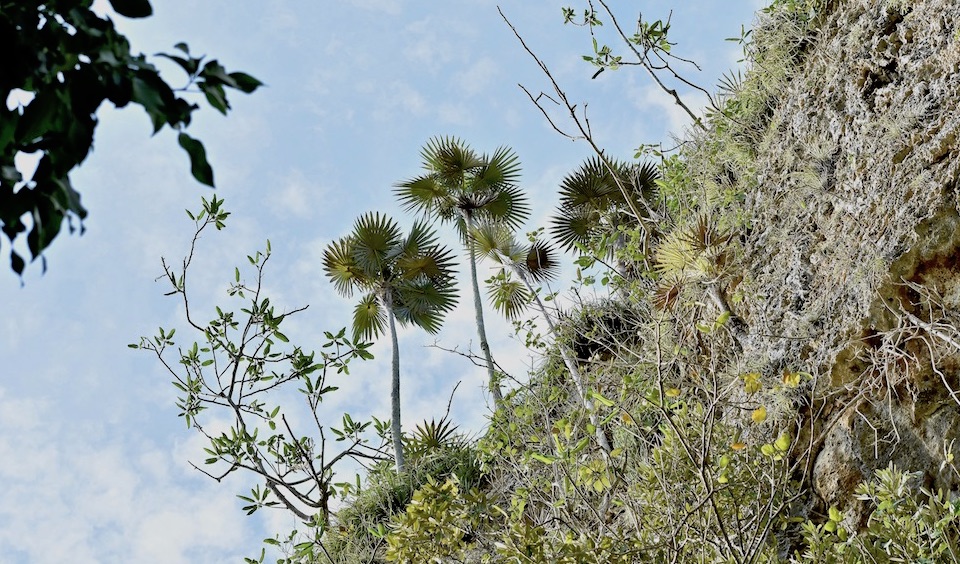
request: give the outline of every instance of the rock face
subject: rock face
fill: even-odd
[[[747,195],[746,208],[752,226],[743,244],[744,276],[737,289],[744,297],[741,315],[752,329],[744,345],[744,355],[762,359],[767,377],[786,369],[810,372],[811,401],[800,402],[799,430],[814,490],[823,505],[845,507],[857,518],[853,487],[892,461],[903,469],[924,471],[927,485],[957,491],[960,487],[957,473],[941,464],[949,452],[960,458],[960,368],[960,213],[958,209],[960,157],[960,3],[947,0],[830,1],[821,27],[800,68],[795,69],[759,151],[757,187]]]

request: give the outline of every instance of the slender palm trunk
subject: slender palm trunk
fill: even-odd
[[[605,455],[609,455],[612,450],[595,412],[595,404],[587,393],[583,380],[575,359],[573,359],[568,348],[561,343],[557,343],[557,347],[560,353],[561,357],[573,380],[581,402],[588,415],[590,423],[594,426],[597,442]],[[548,329],[555,339],[558,335],[557,328],[551,316],[533,287],[519,269],[514,269],[514,275],[523,280],[526,286],[533,296],[538,309],[548,325]]]
[[[485,326],[482,308],[482,300],[479,289],[477,272],[475,243],[471,235],[474,226],[472,216],[468,213],[463,213],[467,229],[466,245],[468,253],[471,281],[474,299],[474,305],[476,322],[480,347],[483,353],[488,373],[488,387],[494,399],[495,407],[500,407],[502,400],[502,393],[499,381],[497,377],[485,330]]]
[[[399,474],[405,470],[405,461],[403,449],[401,423],[400,383],[399,347],[393,308],[392,297],[388,291],[382,298],[386,309],[388,313],[389,327],[392,345],[392,379],[391,396],[392,412],[391,431],[394,447],[396,469]]]

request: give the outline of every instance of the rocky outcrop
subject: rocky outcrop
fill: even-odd
[[[744,277],[736,289],[744,297],[741,314],[750,327],[743,356],[762,359],[765,377],[774,378],[786,369],[811,373],[807,396],[785,406],[799,409],[799,442],[819,504],[840,506],[855,521],[861,513],[852,492],[856,485],[892,461],[903,469],[924,471],[927,485],[957,491],[960,487],[957,473],[943,463],[951,452],[960,459],[960,387],[960,185],[960,4],[946,0],[833,1],[823,14],[818,34],[789,83],[758,152],[756,188],[749,191],[745,205],[751,226],[743,242]]]

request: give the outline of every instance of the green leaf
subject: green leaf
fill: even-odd
[[[555,457],[546,456],[539,453],[534,453],[530,456],[535,459],[546,464],[552,464],[558,461],[559,459]]]
[[[237,89],[245,93],[251,93],[257,89],[258,87],[264,85],[261,81],[252,76],[242,72],[233,72],[228,75],[236,84]]]
[[[204,147],[202,143],[186,134],[181,132],[178,137],[178,142],[187,152],[190,158],[191,164],[191,172],[194,178],[203,184],[214,187],[213,171],[210,165],[207,161]]]
[[[152,15],[152,8],[148,0],[109,0],[114,10],[120,15],[131,18],[144,18]]]
[[[615,405],[615,402],[609,399],[604,396],[599,392],[595,390],[590,390],[589,393],[590,396],[597,401],[607,407],[611,407]]]

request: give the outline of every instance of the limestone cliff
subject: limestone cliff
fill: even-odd
[[[863,508],[854,507],[853,487],[892,461],[904,469],[924,471],[926,483],[955,493],[960,487],[957,473],[940,465],[950,453],[960,456],[960,376],[960,220],[958,192],[960,109],[960,4],[942,0],[849,0],[825,5],[801,66],[793,70],[757,151],[755,187],[745,192],[744,208],[750,227],[742,242],[744,278],[735,291],[743,297],[741,316],[750,327],[743,356],[762,359],[764,377],[775,378],[784,370],[803,370],[811,374],[815,400],[783,403],[781,417],[790,420],[794,408],[800,411],[797,455],[807,456],[817,503],[850,508],[848,519],[856,522]]]

